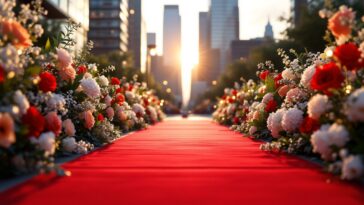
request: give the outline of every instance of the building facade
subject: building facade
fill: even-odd
[[[121,52],[126,52],[128,49],[128,16],[129,18],[128,0],[90,0],[90,30],[88,36],[89,40],[94,41],[94,48],[92,52],[96,54],[101,54],[110,52],[114,51]]]
[[[166,80],[169,82],[169,85],[172,90],[173,94],[178,98],[180,98],[182,93],[181,84],[181,62],[180,58],[181,54],[181,17],[179,11],[179,7],[176,5],[167,5],[164,7],[163,32],[163,68]]]
[[[129,35],[128,46],[128,51],[132,54],[133,58],[134,67],[139,68],[143,73],[146,71],[147,49],[147,40],[146,25],[145,21],[143,17],[143,7],[142,0],[129,0],[129,8],[128,31]]]
[[[239,39],[239,13],[238,0],[211,0],[210,3],[209,13],[210,19],[210,44],[212,49],[218,49],[220,53],[220,73],[224,70],[228,62],[229,56],[229,52],[231,41]]]
[[[87,42],[87,34],[89,30],[89,0],[80,0],[76,1],[68,0],[49,0],[43,1],[43,5],[48,11],[47,18],[55,20],[60,20],[65,22],[69,19],[71,19],[75,22],[80,24],[81,28],[76,31],[74,36],[76,43],[74,50],[80,50]]]

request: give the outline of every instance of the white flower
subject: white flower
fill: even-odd
[[[33,31],[36,36],[37,37],[41,37],[43,35],[44,31],[42,25],[38,24],[34,25]]]
[[[66,102],[63,96],[59,94],[51,94],[51,95],[48,101],[47,102],[47,106],[49,109],[54,111],[55,110],[63,110],[65,106]]]
[[[331,109],[332,105],[330,101],[329,100],[328,96],[319,94],[316,94],[316,95],[312,97],[308,103],[308,109],[307,111],[309,116],[314,119],[318,120],[321,116],[323,114],[328,110]]]
[[[349,140],[349,133],[346,128],[342,125],[336,123],[332,125],[331,125],[328,131],[329,131],[330,139],[330,145],[335,145],[339,147],[343,147]]]
[[[267,126],[269,130],[270,130],[273,137],[277,138],[280,136],[279,133],[279,132],[283,130],[281,122],[284,114],[286,111],[283,109],[279,109],[274,113],[270,113],[270,114],[267,120]]]
[[[257,127],[253,126],[252,125],[249,129],[249,134],[252,135],[257,131]]]
[[[154,122],[158,121],[158,116],[157,112],[155,108],[151,106],[148,106],[147,108],[149,112],[149,114],[151,118]]]
[[[292,132],[296,130],[300,125],[302,122],[304,113],[300,110],[296,108],[289,108],[284,114],[282,118],[282,128],[286,131]]]
[[[83,79],[80,81],[81,83],[80,85],[84,93],[91,98],[95,98],[100,96],[100,88],[96,81],[92,78],[85,78],[87,79]]]
[[[30,106],[29,102],[26,96],[19,90],[17,90],[14,95],[13,98],[14,101],[18,106],[20,110],[21,114],[25,114]]]
[[[145,115],[145,110],[143,106],[137,103],[136,103],[132,106],[132,110],[137,114],[142,116]]]
[[[88,67],[89,70],[92,71],[97,71],[97,68],[96,64],[89,64]]]
[[[109,85],[109,80],[103,75],[98,78],[99,82],[100,85],[105,87]]]
[[[62,146],[64,150],[64,151],[69,152],[74,152],[77,148],[77,143],[74,137],[67,137],[63,139],[62,142]]]
[[[236,108],[236,104],[229,104],[227,108],[227,114],[230,115],[234,115],[235,113]]]
[[[71,66],[72,62],[72,57],[69,53],[69,52],[62,48],[57,48],[56,51],[57,52],[58,66],[61,68],[65,68]]]
[[[305,70],[302,75],[300,83],[305,87],[307,88],[311,88],[310,83],[313,76],[316,70],[316,65],[312,65],[305,69]]]
[[[273,93],[269,93],[265,94],[262,100],[262,103],[266,104],[273,99],[274,96]]]
[[[44,150],[46,155],[53,155],[55,152],[56,145],[55,144],[55,134],[52,132],[45,132],[47,133],[42,133],[37,141],[38,144],[41,150]]]
[[[320,130],[315,131],[311,136],[311,138],[310,140],[313,147],[313,152],[318,153],[320,154],[323,159],[328,160],[332,157],[331,156],[332,151],[330,147],[330,136],[328,131],[329,127],[328,125],[324,125],[322,126],[321,126]]]
[[[342,173],[341,178],[343,179],[347,179],[349,180],[361,177],[364,173],[364,167],[363,162],[360,157],[361,156],[357,156],[351,155],[343,160]]]
[[[352,93],[348,98],[346,102],[346,107],[345,105],[346,111],[347,116],[348,114],[348,119],[351,121],[364,121],[364,88],[360,88]]]
[[[135,97],[134,93],[129,91],[126,91],[125,93],[125,97],[126,97],[128,101],[132,101]]]
[[[288,80],[293,80],[297,78],[296,74],[290,69],[285,69],[282,73],[282,78]]]

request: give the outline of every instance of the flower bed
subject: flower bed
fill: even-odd
[[[14,13],[15,1],[0,1],[1,5],[0,18],[0,176],[2,177],[36,171],[43,171],[60,170],[54,162],[55,157],[73,154],[84,154],[96,147],[117,139],[123,133],[133,130],[142,129],[163,119],[164,115],[160,108],[160,101],[144,83],[137,82],[137,79],[116,78],[110,75],[115,67],[100,68],[96,65],[86,61],[85,57],[90,51],[86,50],[74,57],[69,50],[74,42],[70,37],[70,33],[63,34],[51,44],[49,40],[44,47],[32,46],[42,34],[43,29],[38,20],[47,13],[41,6],[41,1],[21,5],[19,13]]]
[[[213,116],[215,120],[222,124],[231,125],[233,129],[255,138],[264,139],[269,141],[261,146],[261,150],[272,151],[285,151],[293,153],[319,156],[327,165],[327,170],[336,174],[340,174],[342,179],[356,179],[363,178],[364,172],[364,89],[363,85],[364,79],[364,31],[361,27],[363,23],[355,20],[355,12],[344,5],[337,11],[320,10],[321,17],[328,18],[328,29],[331,34],[332,42],[328,43],[326,50],[321,53],[297,53],[291,49],[290,53],[296,57],[292,59],[284,50],[278,50],[278,54],[282,57],[284,66],[282,73],[277,70],[272,63],[268,62],[258,65],[259,83],[250,80],[240,85],[236,83],[235,88],[225,90],[225,95],[221,97]]]

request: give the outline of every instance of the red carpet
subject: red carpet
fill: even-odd
[[[27,182],[0,195],[0,204],[23,204],[36,205],[47,204],[52,205],[91,204],[162,204],[169,205],[184,204],[188,205],[195,204],[237,204],[241,205],[268,204],[292,205],[303,204],[343,204],[347,205],[364,204],[364,190],[354,185],[341,182],[336,178],[321,172],[320,168],[312,164],[294,157],[273,155],[259,150],[259,143],[253,141],[207,120],[172,120],[161,123],[146,130],[132,134],[107,147],[67,164],[65,168],[73,172],[71,177],[39,176]]]

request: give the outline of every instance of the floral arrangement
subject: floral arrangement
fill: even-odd
[[[29,4],[20,4],[20,11],[14,12],[16,4],[14,0],[0,0],[0,164],[0,176],[5,177],[16,174],[37,171],[48,171],[55,170],[64,173],[54,162],[55,157],[73,154],[83,154],[91,151],[94,147],[109,143],[116,139],[126,132],[144,128],[163,119],[164,115],[160,107],[162,103],[145,84],[137,81],[137,75],[134,79],[118,78],[110,76],[115,67],[98,68],[98,65],[87,62],[85,58],[91,48],[91,45],[77,56],[73,56],[70,49],[74,43],[72,36],[72,31],[76,26],[70,24],[68,33],[63,33],[52,43],[48,40],[44,47],[38,47],[33,45],[43,33],[43,28],[38,21],[47,13],[41,6],[41,1],[37,0]]]
[[[282,50],[278,50],[278,54],[282,57],[284,66],[282,73],[269,62],[258,65],[258,72],[259,82],[248,81],[240,85],[236,84],[234,89],[225,89],[225,94],[220,100],[213,115],[214,119],[220,123],[233,126],[231,128],[252,137],[265,140],[267,142],[261,145],[261,150],[272,151],[285,151],[289,153],[301,154],[309,156],[317,156],[325,162],[328,171],[336,174],[340,174],[342,179],[363,179],[364,175],[364,70],[364,29],[361,28],[362,22],[357,21],[353,10],[345,6],[341,6],[337,11],[324,10],[320,11],[320,16],[328,19],[328,34],[327,39],[332,39],[328,43],[326,50],[321,53],[305,53],[299,54],[292,50],[289,52],[296,57],[291,59],[288,54]]]

